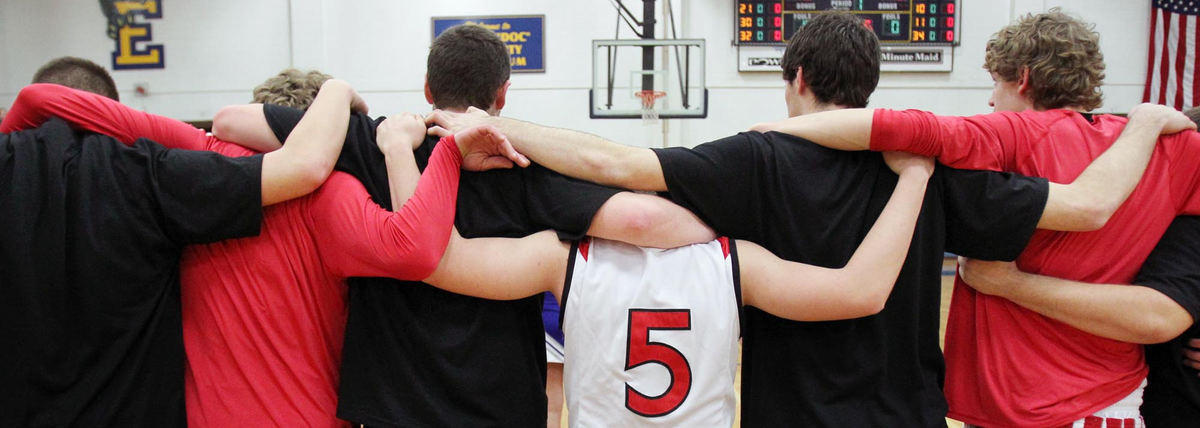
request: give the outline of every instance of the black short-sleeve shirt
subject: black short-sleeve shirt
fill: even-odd
[[[878,315],[851,320],[826,322],[793,322],[747,306],[743,320],[742,423],[746,426],[945,426],[946,405],[942,392],[944,362],[939,345],[940,277],[944,250],[983,259],[1013,260],[1028,241],[1043,211],[1049,189],[1046,180],[999,173],[955,170],[939,167],[931,179],[909,253],[884,310]],[[875,152],[837,152],[785,134],[744,133],[691,148],[656,149],[672,199],[690,209],[722,235],[757,242],[784,259],[828,267],[844,267],[886,204],[898,179]]]
[[[339,418],[372,426],[542,426],[546,420],[544,332],[541,322],[542,295],[511,301],[494,301],[452,294],[423,283],[379,278],[356,278],[349,280],[349,311],[339,392]],[[535,164],[527,168],[461,173],[455,225],[464,237],[520,237],[546,229],[556,229],[564,240],[584,237],[595,213],[618,190],[567,178]],[[381,120],[358,114],[352,116],[345,145],[336,168],[360,179],[376,203],[391,209],[383,157],[375,143],[375,128]],[[297,110],[268,105],[263,109],[275,134],[282,142],[303,114]],[[415,153],[418,165],[423,171],[438,139],[430,138]]]
[[[256,235],[261,223],[261,157],[227,158],[214,153],[171,150],[144,139],[129,148],[108,137],[94,135],[78,136],[56,118],[35,130],[0,135],[0,322],[0,426],[184,426],[184,369],[179,286],[179,259],[183,245]]]
[[[1183,351],[1189,339],[1200,338],[1200,327],[1195,324],[1178,337],[1165,343],[1146,346],[1146,359],[1149,366],[1148,383],[1143,396],[1142,414],[1148,427],[1194,427],[1200,419],[1200,378],[1197,371],[1183,364]],[[1187,216],[1176,218],[1147,259],[1134,283],[1148,287],[1163,293],[1186,309],[1194,320],[1200,320],[1200,217]]]

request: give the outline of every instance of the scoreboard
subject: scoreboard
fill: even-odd
[[[863,19],[865,25],[874,31],[883,45],[934,46],[950,46],[958,44],[957,31],[957,0],[737,0],[735,4],[736,20],[735,43],[742,45],[784,46],[796,31],[817,15],[834,11],[847,11]]]

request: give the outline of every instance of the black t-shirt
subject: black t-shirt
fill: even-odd
[[[339,392],[338,417],[370,426],[544,426],[546,417],[544,332],[541,319],[542,295],[511,301],[493,301],[453,294],[422,283],[380,278],[356,278],[349,280],[349,310]],[[546,229],[556,229],[563,239],[580,239],[586,232],[595,213],[617,190],[567,178],[534,164],[528,168],[461,173],[455,225],[464,237],[520,237]],[[379,120],[358,114],[352,116],[346,142],[336,168],[358,177],[376,202],[390,209],[385,163],[374,139]],[[281,142],[301,118],[301,111],[268,105],[263,111]],[[415,152],[418,165],[423,171],[438,139],[430,138]]]
[[[184,369],[179,286],[179,259],[183,245],[256,235],[261,223],[261,157],[227,158],[213,153],[172,150],[142,139],[129,148],[108,137],[94,135],[78,136],[56,118],[36,130],[0,134],[0,246],[0,386],[0,426],[184,426]]]
[[[1048,197],[1046,180],[992,172],[960,171],[939,167],[931,179],[908,256],[884,310],[875,316],[834,322],[795,322],[776,317],[749,306],[744,312],[742,378],[742,425],[747,426],[820,426],[824,427],[945,426],[946,404],[943,395],[944,363],[939,345],[940,275],[944,250],[983,259],[1011,260],[1017,256],[1033,232]],[[828,267],[844,267],[890,198],[897,180],[876,152],[838,152],[780,133],[743,133],[688,149],[678,148],[656,149],[672,199],[693,211],[722,235],[757,242],[784,259]]]
[[[1197,371],[1183,364],[1183,350],[1189,339],[1200,338],[1200,326],[1194,325],[1177,338],[1165,343],[1146,346],[1146,357],[1149,368],[1148,383],[1143,396],[1142,414],[1148,427],[1195,427],[1200,419],[1200,378]],[[1134,283],[1157,290],[1174,300],[1187,310],[1194,320],[1200,320],[1200,217],[1187,216],[1176,218],[1147,259]]]

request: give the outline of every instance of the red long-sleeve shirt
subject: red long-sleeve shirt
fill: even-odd
[[[437,146],[413,196],[396,212],[387,212],[373,202],[361,184],[348,174],[336,172],[313,194],[264,209],[261,236],[188,247],[183,256],[181,270],[184,342],[187,357],[186,398],[189,426],[344,426],[335,416],[337,383],[346,315],[346,288],[343,279],[353,276],[378,276],[419,281],[434,271],[445,249],[453,222],[461,160],[452,136]],[[82,129],[112,136],[128,144],[143,136],[172,148],[215,151],[230,156],[246,156],[255,152],[221,140],[179,121],[138,111],[103,97],[55,85],[39,84],[24,88],[0,127],[0,133],[33,126],[54,115]]]
[[[950,417],[982,426],[1060,426],[1109,406],[1133,391],[1147,374],[1141,345],[1101,338],[1023,308],[1010,301],[978,293],[956,279],[945,339],[947,370],[945,390],[950,407]],[[1064,110],[1009,112],[962,118],[937,116],[926,112],[878,110],[874,116],[871,144],[873,150],[900,150],[937,157],[942,163],[959,168],[1011,171],[1064,183],[1071,182],[1118,138],[1126,119],[1098,114],[1091,123],[1080,113]],[[1024,271],[1082,281],[1104,283],[1129,283],[1176,214],[1200,214],[1200,196],[1196,191],[1200,181],[1200,133],[1189,131],[1160,138],[1141,182],[1103,229],[1083,234],[1038,230],[1017,262]]]

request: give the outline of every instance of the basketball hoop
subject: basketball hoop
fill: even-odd
[[[642,105],[641,114],[644,122],[653,122],[658,120],[658,112],[655,108],[657,100],[666,96],[666,91],[648,90],[634,92],[634,95],[642,100]]]

